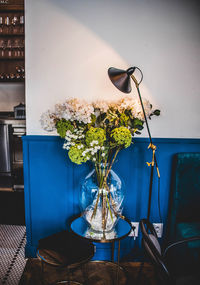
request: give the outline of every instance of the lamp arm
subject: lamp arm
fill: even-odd
[[[140,101],[142,108],[145,121],[147,128],[148,133],[150,141],[152,144],[152,140],[150,131],[146,115],[142,99],[139,88],[139,84],[133,74],[132,73],[131,77],[135,84],[137,89]]]
[[[153,145],[152,140],[152,139],[148,123],[144,107],[140,91],[139,86],[140,82],[141,84],[142,78],[138,84],[138,82],[134,75],[132,73],[131,77],[135,84],[139,97],[142,108],[145,121],[147,128],[148,133],[151,145]],[[160,177],[159,170],[158,171],[158,166],[156,158],[156,156],[154,153],[154,157],[157,170],[158,176],[159,177]],[[143,79],[143,75],[140,69],[138,68],[136,68],[140,70],[142,77]]]

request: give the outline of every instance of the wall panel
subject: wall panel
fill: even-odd
[[[24,158],[25,194],[26,224],[27,228],[27,241],[26,252],[27,256],[33,256],[39,239],[48,235],[66,228],[67,222],[72,215],[79,213],[79,191],[81,182],[89,171],[91,167],[87,165],[78,166],[72,163],[69,159],[66,152],[62,148],[62,141],[59,137],[53,136],[23,136]],[[147,149],[149,143],[148,139],[142,138],[136,138],[134,145],[120,153],[117,161],[114,166],[115,170],[124,181],[126,186],[126,196],[124,214],[133,221],[137,221],[147,216],[148,198],[150,169],[145,162],[151,161],[151,151]],[[200,152],[200,139],[153,139],[154,144],[157,146],[157,158],[161,175],[160,196],[161,213],[165,226],[167,221],[168,205],[173,154],[180,152]],[[155,174],[152,197],[151,222],[160,222],[158,208],[157,178]],[[133,241],[130,237],[122,242],[122,255],[129,253],[131,248],[139,248],[139,240]],[[95,257],[103,258],[107,253],[109,257],[108,251],[100,250],[106,246],[101,246]]]

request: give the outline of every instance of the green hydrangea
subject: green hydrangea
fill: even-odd
[[[130,146],[131,144],[132,138],[130,130],[127,128],[122,126],[122,127],[117,128],[113,129],[111,133],[111,137],[115,143],[118,143],[116,144],[122,146],[126,148]]]
[[[88,156],[83,156],[83,149],[78,147],[82,144],[77,144],[75,145],[70,147],[68,154],[69,157],[71,161],[75,163],[80,165],[80,164],[84,163],[88,160],[87,157]]]
[[[129,118],[126,114],[122,113],[120,116],[120,124],[123,126],[127,126],[128,124]]]
[[[74,128],[70,121],[64,120],[66,119],[62,119],[60,120],[56,123],[56,125],[57,133],[59,134],[61,138],[65,138],[66,132],[68,130],[73,131],[74,129]]]
[[[104,129],[100,128],[91,127],[87,132],[86,135],[86,143],[89,147],[92,141],[98,141],[98,143],[101,147],[106,139],[106,134]]]

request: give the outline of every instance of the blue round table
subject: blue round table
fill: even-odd
[[[98,232],[93,230],[82,215],[78,216],[80,217],[74,219],[71,223],[70,227],[72,232],[76,235],[85,239],[89,240],[93,242],[102,243],[112,243],[112,261],[114,264],[114,255],[115,241],[118,241],[118,246],[117,267],[117,283],[115,284],[118,284],[119,269],[120,249],[120,241],[129,235],[132,229],[134,229],[131,224],[131,223],[128,219],[121,215],[118,221],[118,222],[112,231],[108,232]]]

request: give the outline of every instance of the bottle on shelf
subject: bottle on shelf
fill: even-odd
[[[20,18],[20,33],[23,34],[24,32],[24,15],[21,15]]]
[[[24,63],[24,14],[22,5],[16,6],[18,5],[13,5],[13,9],[11,9],[11,6],[6,5],[5,9],[1,10],[0,17],[0,82],[23,82],[25,78]]]
[[[0,39],[0,56],[1,58],[5,57],[6,42],[4,39]]]
[[[19,33],[19,18],[18,17],[14,15],[12,19],[11,18],[12,28],[12,33],[15,34]]]
[[[6,15],[5,20],[4,33],[7,34],[9,34],[10,30],[10,18],[7,16]]]
[[[0,16],[0,34],[4,33],[3,32],[3,18],[4,17]]]

